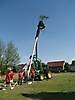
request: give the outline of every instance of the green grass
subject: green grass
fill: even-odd
[[[0,100],[75,100],[75,73],[61,73],[59,74],[53,74],[53,75],[52,79],[47,81],[48,80],[40,81],[36,81],[32,84],[30,85],[23,83],[23,85],[21,86],[14,86],[16,87],[12,90],[8,89],[10,88],[8,86],[6,91],[0,90]],[[0,84],[2,84],[1,82]]]

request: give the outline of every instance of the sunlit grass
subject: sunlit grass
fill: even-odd
[[[30,85],[23,83],[23,85],[21,86],[14,86],[16,87],[12,90],[8,89],[10,88],[8,86],[6,91],[0,90],[0,100],[17,100],[15,99],[22,100],[75,100],[75,73],[61,73],[59,74],[53,74],[53,75],[52,79],[47,81],[48,80],[40,81],[36,81]],[[16,80],[18,77],[19,76],[15,75],[15,82]],[[2,84],[1,82],[0,84]]]

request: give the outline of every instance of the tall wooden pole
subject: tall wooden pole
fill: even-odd
[[[30,71],[33,58],[35,51],[36,48],[37,50],[37,45],[38,40],[40,32],[40,30],[44,29],[45,27],[45,26],[42,20],[40,20],[38,24],[38,27],[37,32],[35,37],[34,46],[33,44],[32,54],[30,59],[28,72],[28,76],[29,78],[29,73]],[[37,51],[36,49],[36,53]]]

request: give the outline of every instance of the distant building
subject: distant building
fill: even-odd
[[[75,71],[75,60],[73,60],[71,66],[71,71]]]
[[[26,64],[20,64],[18,65],[17,65],[16,69],[17,67],[17,71],[23,69],[25,65]]]
[[[51,71],[54,72],[60,72],[64,71],[64,69],[65,61],[57,61],[53,62],[49,62],[47,63],[50,68]]]

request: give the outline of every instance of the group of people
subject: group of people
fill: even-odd
[[[27,83],[28,82],[28,71],[26,67],[23,71],[21,71],[23,70],[19,71],[19,76],[18,85],[22,85],[22,79],[24,83]],[[31,77],[32,78],[30,78],[32,82],[34,82],[35,76],[35,70],[33,69],[32,68],[29,74]]]
[[[16,84],[17,86],[22,85],[22,82],[27,83],[28,81],[28,72],[27,68],[24,69],[19,71],[18,74],[18,80],[15,84],[14,81],[14,72],[9,70],[8,69],[8,73],[7,73],[4,85],[3,90],[6,90],[6,86],[9,85],[10,89],[12,90]],[[35,78],[35,71],[36,70],[32,69],[29,74],[30,74],[31,78],[32,83],[33,82]]]

